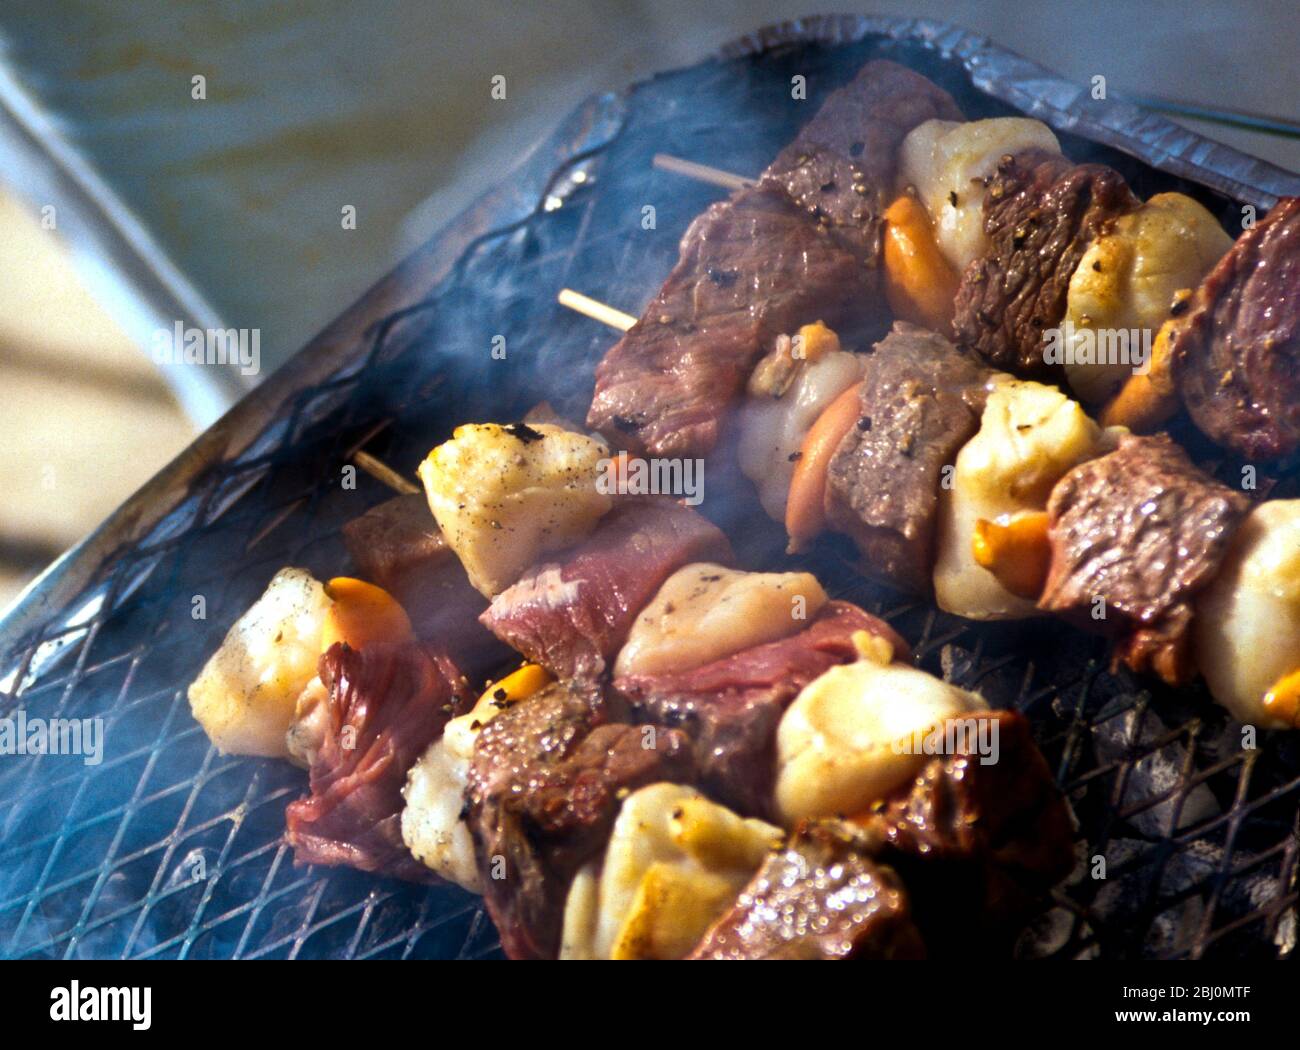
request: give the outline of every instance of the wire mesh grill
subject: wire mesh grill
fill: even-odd
[[[789,138],[808,112],[788,104],[791,73],[807,75],[812,103],[874,54],[900,58],[952,89],[970,116],[1002,115],[1008,108],[973,90],[962,65],[918,45],[870,37],[855,46],[788,48],[666,75],[622,97],[596,100],[569,125],[568,157],[527,210],[469,246],[448,276],[413,306],[377,319],[349,362],[327,381],[305,388],[244,453],[208,467],[145,540],[104,561],[78,601],[0,655],[0,714],[104,720],[103,762],[53,755],[6,756],[0,767],[0,954],[37,957],[482,957],[498,952],[496,934],[473,897],[453,887],[413,887],[348,871],[296,868],[282,838],[285,805],[304,791],[304,775],[283,763],[220,757],[191,718],[183,690],[228,628],[284,564],[334,576],[348,565],[339,527],[388,494],[364,475],[349,488],[343,466],[360,446],[407,471],[459,421],[517,416],[542,397],[580,417],[608,333],[554,306],[555,291],[566,284],[635,313],[673,262],[679,233],[717,192],[652,170],[652,153],[665,150],[739,172],[756,172]],[[786,559],[779,530],[753,514],[736,478],[708,476],[705,509],[731,533],[742,565],[799,565],[817,572],[830,590],[887,618],[914,644],[919,665],[1025,713],[1079,821],[1079,869],[1021,941],[1020,954],[1037,957],[1286,957],[1295,952],[1300,748],[1293,738],[1265,737],[1254,751],[1200,689],[1172,692],[1106,671],[1104,645],[1050,622],[974,626],[863,583],[845,546],[832,540],[805,559]],[[1188,187],[1087,142],[1066,140],[1067,152],[1113,162],[1145,193]],[[506,360],[490,355],[495,336],[505,337]],[[655,230],[641,226],[646,204],[656,208]],[[1231,202],[1197,193],[1222,213]]]

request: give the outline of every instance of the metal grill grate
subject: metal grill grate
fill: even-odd
[[[757,58],[706,64],[588,104],[517,175],[513,192],[486,202],[494,229],[465,248],[450,234],[431,251],[456,250],[458,261],[420,302],[378,317],[332,376],[301,387],[241,453],[200,470],[180,503],[139,539],[97,564],[76,601],[0,654],[0,710],[7,715],[104,719],[103,763],[53,756],[6,757],[0,769],[0,954],[47,957],[479,957],[497,952],[496,934],[472,897],[452,887],[416,888],[349,872],[296,868],[281,841],[285,805],[303,791],[303,775],[284,764],[219,757],[190,716],[183,690],[229,626],[284,564],[335,575],[347,563],[338,528],[387,494],[363,476],[354,491],[341,485],[343,464],[362,445],[406,471],[459,420],[516,416],[541,397],[579,416],[608,334],[554,306],[555,291],[568,284],[625,309],[637,310],[672,263],[680,231],[717,193],[651,170],[651,154],[664,150],[736,171],[758,171],[806,116],[788,103],[789,76],[798,71],[824,92],[876,53],[904,59],[949,87],[972,117],[1009,112],[1004,104],[973,89],[963,63],[933,47],[873,34],[844,48],[780,47]],[[1103,645],[1051,622],[974,626],[871,588],[854,572],[847,549],[833,542],[799,563],[817,572],[831,591],[885,616],[913,643],[920,665],[1026,714],[1079,819],[1080,872],[1022,942],[1031,956],[1276,957],[1295,952],[1300,742],[1267,737],[1258,751],[1241,751],[1237,731],[1199,689],[1175,693],[1106,672]],[[710,476],[707,509],[729,529],[744,565],[786,565],[779,530],[748,515],[730,490],[740,482]],[[1067,138],[1067,151],[1116,163],[1144,191],[1187,187],[1108,150]],[[657,233],[639,225],[646,203],[656,206]],[[506,361],[490,359],[495,335],[506,337]],[[1095,856],[1106,858],[1106,879],[1088,877]],[[206,619],[194,619],[196,597],[206,603]],[[1230,202],[1198,194],[1223,211]]]

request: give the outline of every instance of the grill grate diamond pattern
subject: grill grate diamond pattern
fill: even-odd
[[[741,172],[759,170],[807,115],[789,100],[789,76],[798,71],[824,93],[874,53],[902,57],[955,91],[971,117],[1006,113],[1006,106],[973,91],[959,63],[925,47],[871,37],[854,46],[790,48],[665,75],[625,96],[590,103],[564,131],[565,162],[543,182],[519,184],[526,206],[468,247],[448,274],[416,304],[378,319],[343,368],[325,381],[304,389],[243,453],[205,468],[181,503],[140,542],[103,561],[74,605],[0,652],[0,714],[104,719],[104,760],[95,766],[67,756],[7,756],[0,769],[0,954],[25,957],[256,958],[484,957],[498,952],[496,934],[472,897],[453,887],[416,888],[350,872],[297,868],[281,840],[284,806],[304,790],[303,775],[281,763],[220,757],[191,718],[183,690],[230,625],[286,563],[333,575],[347,564],[338,528],[388,494],[367,477],[344,487],[341,468],[361,445],[407,472],[459,420],[517,416],[544,394],[561,411],[579,418],[609,333],[553,304],[565,284],[635,313],[673,262],[678,235],[717,193],[651,169],[652,154],[664,150]],[[1104,646],[1054,623],[971,625],[863,584],[846,547],[831,540],[807,559],[785,559],[778,531],[743,510],[734,477],[709,475],[706,509],[730,530],[745,565],[801,564],[817,572],[831,591],[885,616],[914,644],[919,665],[1029,714],[1045,754],[1079,819],[1079,870],[1020,946],[1026,956],[1278,957],[1295,953],[1300,742],[1265,737],[1258,751],[1241,751],[1238,731],[1199,689],[1173,693],[1106,671]],[[1128,158],[1066,137],[1067,151],[1112,162],[1149,190],[1154,178]],[[506,361],[490,359],[495,335],[506,337]],[[656,231],[639,225],[646,204],[656,207]],[[1106,879],[1089,877],[1097,856],[1105,858]],[[196,596],[206,602],[206,619],[193,618]],[[551,211],[538,204],[552,195],[564,203]],[[1232,204],[1197,192],[1222,212]],[[1188,188],[1161,176],[1158,188]]]

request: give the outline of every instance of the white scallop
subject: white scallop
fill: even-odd
[[[1195,657],[1215,699],[1241,721],[1267,728],[1292,728],[1291,724],[1269,713],[1261,704],[1270,687],[1280,678],[1300,668],[1300,500],[1272,500],[1255,507],[1237,531],[1220,573],[1196,601],[1194,625]]]
[[[1053,485],[1075,465],[1100,453],[1104,432],[1086,415],[1081,406],[1054,387],[1034,382],[1003,378],[989,395],[978,432],[957,454],[950,486],[941,487],[936,559],[933,580],[938,605],[945,610],[972,619],[1012,619],[1039,615],[1035,604],[1006,590],[992,573],[975,562],[971,547],[977,519],[1002,520],[1022,512],[1043,510]]]
[[[832,668],[804,688],[783,717],[778,727],[776,801],[783,822],[790,826],[802,818],[858,814],[905,785],[931,756],[914,746],[916,739],[952,718],[988,707],[982,698],[917,669],[895,663],[886,664],[870,657]]]
[[[987,180],[995,171],[1001,157],[1034,148],[1060,153],[1056,136],[1043,122],[1027,118],[1010,117],[964,122],[933,120],[924,122],[906,136],[900,150],[900,184],[913,187],[930,215],[939,249],[959,274],[987,250],[987,238],[984,232],[983,211]]]
[[[780,398],[764,393],[750,393],[741,409],[738,454],[741,471],[756,484],[762,506],[769,516],[779,522],[784,522],[789,488],[803,441],[815,421],[838,395],[861,379],[864,360],[861,355],[839,351],[800,364],[796,377]]]

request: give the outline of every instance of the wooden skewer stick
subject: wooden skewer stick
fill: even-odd
[[[732,190],[740,189],[754,185],[756,181],[727,171],[667,154],[659,153],[654,155],[652,162],[654,168],[674,173]]]
[[[733,173],[664,153],[654,154],[653,167],[733,190],[754,185],[756,181]],[[558,299],[561,305],[625,333],[638,321],[635,317],[566,287],[559,292]]]
[[[652,164],[656,168],[733,190],[754,185],[756,181],[733,173],[664,153],[654,154]],[[595,300],[572,289],[566,288],[560,291],[558,298],[560,304],[581,314],[625,333],[637,322],[636,318],[613,307]]]
[[[557,298],[560,304],[576,312],[621,331],[625,332],[637,323],[637,318],[568,288],[561,290]]]
[[[378,459],[363,451],[357,451],[353,456],[353,462],[365,472],[401,495],[419,494],[423,489]]]

